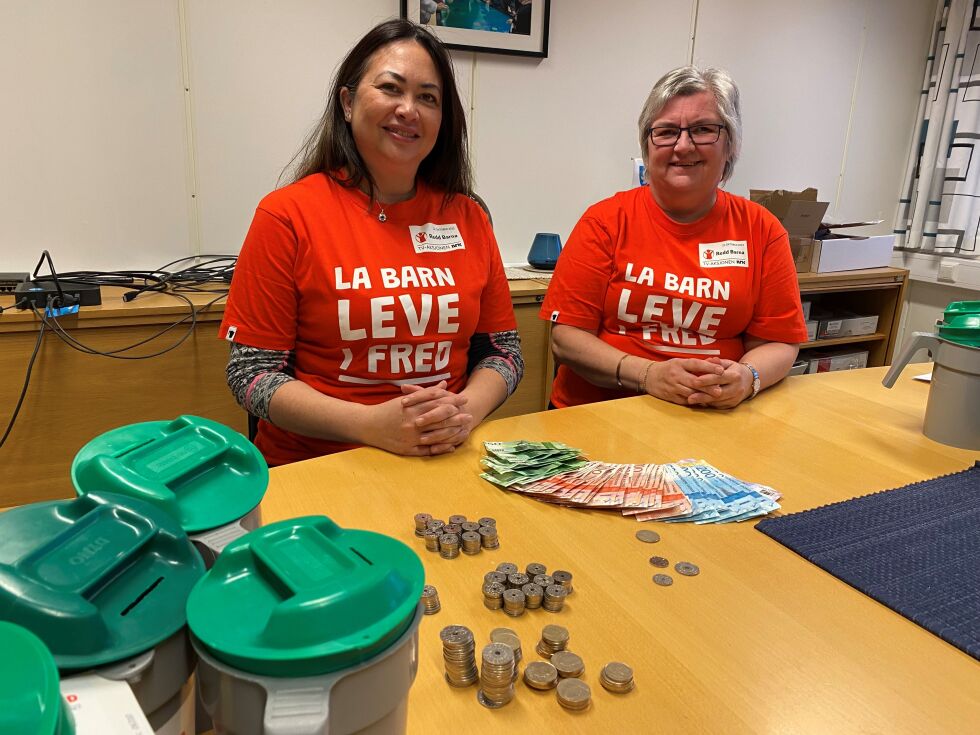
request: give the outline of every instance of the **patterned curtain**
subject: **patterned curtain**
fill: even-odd
[[[980,0],[941,0],[937,11],[930,53],[927,59],[917,118],[919,135],[913,143],[905,173],[895,229],[897,250],[908,250],[969,258],[980,258],[980,80]]]

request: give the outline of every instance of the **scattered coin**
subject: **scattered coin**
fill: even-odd
[[[685,576],[696,576],[699,574],[700,570],[698,566],[689,562],[679,562],[673,567],[677,572]]]
[[[542,661],[533,661],[527,665],[524,671],[524,682],[528,687],[539,690],[547,690],[555,687],[559,677],[557,670],[552,664]]]
[[[656,567],[660,568],[664,568],[669,566],[669,561],[667,558],[660,556],[652,556],[649,560],[650,564]]]
[[[563,650],[553,654],[551,658],[551,662],[557,670],[560,677],[565,678],[576,678],[584,674],[585,666],[581,657],[571,651]]]
[[[589,686],[584,682],[576,678],[565,678],[560,681],[557,686],[557,698],[560,704],[567,709],[574,710],[584,710],[589,706],[591,698],[591,692]]]
[[[653,576],[653,580],[657,585],[664,586],[669,586],[673,584],[673,579],[669,574],[656,574]]]
[[[636,531],[635,537],[639,540],[645,543],[655,543],[660,541],[660,536],[657,532],[646,529]]]
[[[569,631],[565,627],[557,625],[547,625],[543,627],[541,639],[537,645],[536,650],[541,656],[549,659],[553,654],[566,648],[569,638]]]
[[[634,688],[633,670],[627,665],[620,662],[612,662],[604,666],[600,674],[600,682],[603,687],[609,691],[616,693],[626,693]]]

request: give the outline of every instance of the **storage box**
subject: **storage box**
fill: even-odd
[[[894,244],[895,236],[890,234],[870,237],[842,237],[814,241],[811,257],[811,267],[813,271],[820,273],[880,267],[890,265]]]
[[[787,375],[802,375],[806,373],[810,363],[806,360],[798,360],[792,365]]]
[[[802,300],[801,304],[802,306],[804,319],[809,321],[812,305],[813,304],[812,300]]]
[[[825,352],[817,351],[809,353],[809,366],[807,372],[811,374],[816,373],[863,368],[867,367],[868,351]]]
[[[811,342],[817,340],[817,331],[819,323],[817,320],[806,320],[807,336],[807,341]]]
[[[750,190],[750,199],[769,209],[779,220],[788,233],[797,272],[808,272],[812,270],[817,243],[813,238],[830,203],[817,201],[817,189],[809,188],[800,192],[781,190]]]
[[[874,334],[877,328],[878,316],[874,315],[865,316],[848,313],[841,313],[830,318],[817,321],[816,339],[826,339],[850,336],[860,336]]]

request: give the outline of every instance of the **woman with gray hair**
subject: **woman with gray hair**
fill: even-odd
[[[731,408],[784,378],[807,337],[794,265],[786,232],[775,217],[762,207],[718,188],[732,174],[741,146],[741,119],[738,88],[726,71],[688,66],[670,71],[654,85],[639,118],[639,136],[648,185],[617,194],[589,208],[574,228],[561,255],[540,314],[553,323],[553,348],[558,367],[551,402],[557,408],[643,393],[681,405]]]

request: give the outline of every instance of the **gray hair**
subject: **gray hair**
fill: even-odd
[[[647,145],[648,130],[654,120],[673,97],[690,95],[705,91],[709,92],[714,96],[720,116],[727,129],[728,139],[728,154],[722,174],[722,182],[730,178],[739,155],[742,141],[742,126],[738,88],[727,71],[716,68],[699,69],[693,66],[685,66],[674,69],[663,76],[656,82],[645,103],[639,118],[639,139],[644,163],[648,166]]]

